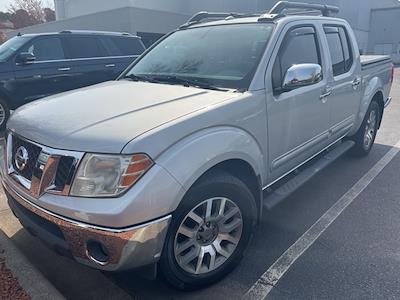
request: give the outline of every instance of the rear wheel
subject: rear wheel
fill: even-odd
[[[161,273],[166,281],[177,288],[186,290],[195,289],[215,282],[221,279],[226,275],[238,264],[242,257],[251,235],[253,226],[252,206],[255,202],[252,194],[246,185],[237,178],[222,172],[218,172],[194,185],[187,194],[173,217],[160,263]]]
[[[368,155],[372,148],[376,137],[380,121],[381,115],[381,111],[379,105],[376,101],[372,101],[361,126],[357,133],[350,139],[356,143],[352,150],[352,154],[359,156],[364,156]]]
[[[2,99],[0,97],[0,130],[4,130],[6,126],[7,121],[10,115],[10,111],[8,106],[6,102]]]

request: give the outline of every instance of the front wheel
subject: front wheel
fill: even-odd
[[[7,121],[10,115],[10,111],[8,106],[6,102],[2,99],[0,97],[0,130],[4,130],[6,126]]]
[[[352,137],[350,139],[354,141],[355,145],[352,150],[352,154],[356,156],[364,156],[368,155],[372,148],[376,137],[380,121],[381,115],[381,111],[379,106],[376,101],[372,101],[366,114],[362,124],[360,128],[356,134]]]
[[[239,262],[251,236],[254,220],[252,209],[255,200],[247,186],[239,179],[226,173],[218,172],[194,185],[188,192],[173,218],[160,263],[161,273],[166,281],[178,289],[190,290],[211,284],[221,279],[231,271]]]

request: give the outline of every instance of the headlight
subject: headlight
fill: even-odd
[[[153,163],[151,159],[146,154],[124,155],[112,155],[90,154],[86,154],[80,164],[72,185],[70,196],[89,197],[114,197],[119,195],[126,191],[133,185],[152,167]]]

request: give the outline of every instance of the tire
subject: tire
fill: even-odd
[[[160,274],[166,282],[174,287],[183,290],[194,290],[215,283],[231,272],[240,261],[251,237],[256,218],[254,211],[255,199],[248,187],[239,179],[225,172],[214,172],[194,185],[188,192],[173,216],[160,261]],[[192,239],[178,232],[182,226],[191,230]],[[207,218],[207,206],[211,207],[211,218]],[[184,263],[185,258],[196,256],[193,260],[188,259],[189,263]],[[190,244],[194,244],[185,250],[179,251]],[[187,215],[193,216],[192,212],[198,216],[193,219]],[[203,257],[199,265],[199,257]],[[240,217],[242,221],[241,226],[239,221]],[[211,258],[214,252],[215,259]],[[222,207],[223,217],[220,213]],[[204,219],[212,221],[207,223]],[[227,237],[230,241],[223,239]]]
[[[361,126],[357,132],[354,136],[349,139],[355,141],[355,146],[352,148],[351,153],[353,156],[362,157],[367,156],[370,152],[374,144],[380,122],[381,116],[381,110],[379,104],[373,100],[370,105]]]
[[[6,128],[6,124],[10,115],[10,111],[8,105],[4,100],[0,98],[0,131],[2,131]]]

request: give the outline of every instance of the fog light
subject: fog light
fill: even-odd
[[[86,252],[89,259],[91,260],[97,264],[104,266],[108,264],[109,258],[109,254],[107,248],[102,244],[96,241],[88,241],[86,246],[87,250]]]

